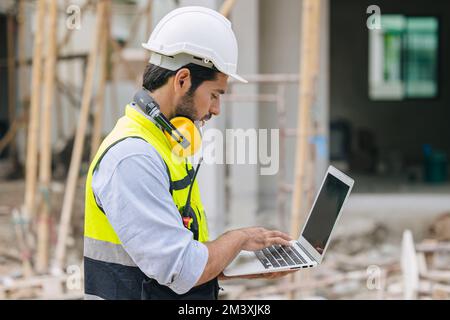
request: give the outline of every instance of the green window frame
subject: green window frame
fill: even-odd
[[[438,81],[439,37],[439,21],[437,17],[426,16],[381,15],[381,29],[369,30],[369,97],[373,100],[431,99],[437,97],[439,85]]]

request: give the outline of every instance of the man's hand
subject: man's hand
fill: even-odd
[[[252,251],[260,250],[268,247],[274,245],[291,246],[290,241],[293,239],[288,235],[279,231],[269,230],[259,227],[254,227],[250,228],[245,228],[237,230],[246,234],[246,240],[242,247],[243,250]]]
[[[208,260],[204,270],[199,280],[197,281],[196,286],[200,285],[218,276],[233,259],[238,255],[241,250],[253,251],[260,250],[273,245],[291,246],[289,241],[292,240],[288,235],[279,231],[268,230],[260,227],[253,227],[229,231],[220,236],[219,238],[213,241],[204,243],[208,249]],[[262,277],[268,277],[266,278],[277,277],[274,275],[263,275]]]

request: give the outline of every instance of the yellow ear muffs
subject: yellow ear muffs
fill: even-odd
[[[189,142],[189,147],[185,148],[168,133],[164,132],[169,141],[171,145],[172,153],[180,157],[188,157],[193,155],[201,148],[202,138],[200,130],[194,122],[188,118],[180,116],[178,117],[173,117],[170,121],[175,127]]]

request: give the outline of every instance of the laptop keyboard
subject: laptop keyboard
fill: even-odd
[[[266,269],[273,267],[278,267],[291,266],[301,264],[306,264],[307,262],[297,250],[293,247],[285,246],[275,245],[261,250],[255,251],[256,256]]]

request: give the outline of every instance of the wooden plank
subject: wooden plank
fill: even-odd
[[[421,274],[422,277],[429,280],[439,282],[445,282],[450,283],[450,271],[446,270],[427,270]]]
[[[306,191],[308,191],[307,183],[311,183],[314,179],[307,177],[309,163],[307,157],[309,145],[311,113],[310,111],[313,100],[314,90],[314,83],[317,72],[318,65],[315,61],[315,56],[318,55],[318,46],[319,40],[315,40],[318,36],[320,24],[320,1],[316,0],[303,0],[301,10],[301,31],[299,63],[299,72],[298,103],[297,126],[296,154],[294,182],[294,187],[292,196],[291,215],[291,236],[295,238],[299,236],[298,233],[305,218],[306,210],[301,210],[306,208],[308,199]],[[300,274],[296,273],[291,276],[292,282],[297,283],[301,281],[305,281],[311,277],[309,270]],[[293,290],[290,294],[291,299],[295,299],[295,294]]]
[[[11,144],[14,139],[17,132],[20,126],[18,119],[15,119],[13,123],[11,123],[5,135],[0,140],[0,153],[10,144]]]
[[[450,298],[450,286],[446,285],[438,284],[434,284],[433,286],[432,284],[432,289],[431,296],[432,294],[432,299],[437,300],[449,300]]]
[[[146,35],[149,36],[150,36],[152,30],[152,26],[153,18],[152,20],[153,6],[153,0],[148,0],[148,3],[146,9]]]
[[[28,79],[25,72],[27,68],[26,67],[26,27],[25,4],[25,0],[19,0],[17,20],[18,20],[18,59],[19,75],[18,73],[19,81],[19,89],[21,93],[22,102],[24,101],[28,101],[28,96],[30,91]],[[24,104],[21,105],[24,106]]]
[[[30,299],[83,299],[83,292],[80,290],[64,290],[70,275],[64,273],[64,274],[52,276],[47,275],[39,276],[33,276],[26,279],[20,278],[16,279],[12,278],[5,279],[1,285],[0,283],[0,298],[5,299],[21,298]]]
[[[102,33],[100,37],[101,44],[99,50],[99,62],[100,66],[99,75],[100,81],[97,92],[96,107],[93,114],[94,120],[94,124],[92,136],[90,155],[90,159],[93,159],[100,145],[103,125],[105,95],[106,82],[108,73],[107,68],[109,64],[108,57],[108,51],[110,35],[110,10],[111,0],[106,1],[106,12],[102,28]]]
[[[82,53],[77,53],[73,54],[66,54],[57,56],[57,60],[60,61],[67,61],[80,59],[84,60],[88,60],[87,59],[88,54]],[[32,57],[28,58],[23,61],[23,64],[27,66],[31,66],[33,63],[34,58]],[[0,67],[7,67],[7,59],[0,59]],[[15,62],[16,67],[20,65],[20,62],[17,58]]]
[[[37,19],[36,32],[34,38],[33,60],[32,71],[32,79],[31,102],[29,116],[29,122],[27,136],[26,169],[25,202],[25,214],[30,220],[34,215],[35,213],[37,170],[38,157],[37,148],[39,132],[39,114],[41,95],[42,61],[43,34],[44,26],[44,21],[46,6],[46,0],[38,0],[37,3],[36,13]]]
[[[9,279],[0,284],[0,291],[23,289],[39,286],[43,286],[45,282],[52,282],[56,280],[63,283],[67,282],[68,274],[63,274],[58,276],[40,275],[34,276],[27,279],[21,278],[13,279]]]
[[[309,55],[311,70],[310,77],[311,75],[312,88],[311,101],[310,103],[312,107],[316,101],[317,95],[317,81],[319,70],[320,42],[320,28],[321,0],[317,0],[312,9],[312,13],[313,33],[311,39],[312,54]],[[306,169],[310,174],[306,174],[306,185],[305,187],[307,196],[305,198],[307,206],[310,207],[314,201],[315,193],[315,189],[316,155],[316,151],[314,143],[308,143],[309,150],[307,152]],[[313,115],[311,115],[310,123],[309,130],[310,128],[309,137],[311,138],[315,137],[317,133],[317,126]]]
[[[40,134],[40,156],[39,179],[40,191],[42,192],[40,208],[37,231],[37,253],[36,268],[37,272],[43,273],[47,272],[49,256],[49,239],[50,203],[51,164],[51,154],[52,156],[51,141],[52,113],[52,106],[55,88],[55,76],[57,48],[57,19],[58,9],[56,1],[48,0],[48,39],[44,78],[44,93],[43,108],[41,117]]]
[[[84,84],[82,102],[74,144],[68,176],[61,214],[56,249],[55,267],[61,269],[64,263],[66,252],[66,243],[68,235],[70,222],[78,179],[82,156],[86,131],[88,122],[90,102],[92,95],[94,76],[97,59],[98,51],[105,12],[105,0],[99,0],[97,3],[97,16],[95,30],[95,35],[89,56],[85,82]]]
[[[56,145],[63,144],[65,140],[64,125],[63,102],[62,104],[62,92],[59,92],[58,87],[59,83],[58,79],[59,79],[58,75],[59,67],[56,71],[55,80],[57,91],[58,91],[55,97],[56,101],[55,107],[56,125],[56,130],[57,138]],[[73,118],[68,118],[71,119]]]
[[[8,67],[7,71],[8,83],[8,116],[9,124],[11,125],[15,123],[16,113],[16,79],[15,56],[15,17],[11,14],[7,14],[7,53]],[[17,153],[16,144],[14,140],[10,142],[9,152],[9,156],[12,162],[16,162]]]
[[[426,242],[417,245],[417,251],[422,252],[428,253],[439,252],[450,252],[450,242],[434,242],[432,243]]]
[[[219,11],[223,16],[228,17],[236,1],[237,0],[225,0],[221,7]]]
[[[111,66],[111,83],[110,98],[113,117],[117,119],[122,115],[121,113],[121,109],[118,102],[119,101],[118,96],[118,81],[117,77],[118,75],[116,71],[117,65],[113,63]]]
[[[318,0],[304,0],[302,3],[302,17],[300,55],[300,73],[298,106],[297,125],[296,158],[295,166],[294,187],[292,197],[291,222],[291,235],[297,237],[305,212],[301,215],[302,207],[305,195],[305,184],[307,171],[305,170],[307,163],[307,154],[311,113],[310,112],[313,93],[313,81],[314,71],[311,64],[312,56],[316,54],[315,49],[311,47],[314,42],[311,36],[317,35],[317,31],[315,27],[314,14],[318,4]]]

